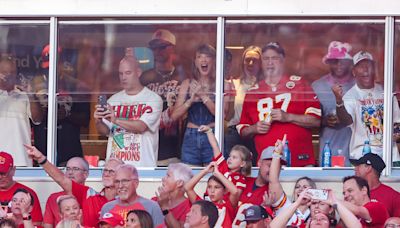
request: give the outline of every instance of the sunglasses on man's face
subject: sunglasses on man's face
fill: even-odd
[[[154,51],[157,50],[161,50],[159,51],[164,50],[168,47],[172,45],[169,44],[162,44],[160,45],[150,46],[150,49]]]

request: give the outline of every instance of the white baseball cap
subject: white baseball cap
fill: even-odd
[[[354,66],[359,63],[359,62],[363,60],[367,60],[374,61],[374,60],[371,54],[365,51],[359,51],[358,53],[354,55],[353,60],[353,62]]]

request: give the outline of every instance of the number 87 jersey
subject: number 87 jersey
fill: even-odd
[[[311,165],[315,165],[315,159],[313,151],[312,138],[312,133],[311,128],[306,128],[299,125],[294,122],[281,122],[276,120],[272,120],[271,113],[272,109],[279,109],[286,113],[295,114],[293,118],[300,119],[307,115],[320,119],[321,115],[320,103],[312,89],[301,77],[292,75],[282,77],[279,83],[275,87],[266,84],[264,80],[259,82],[256,86],[247,92],[245,98],[242,111],[240,123],[237,127],[240,135],[244,129],[255,124],[259,121],[264,121],[271,122],[271,126],[266,134],[259,134],[254,136],[255,144],[259,159],[263,150],[269,146],[274,146],[277,139],[282,139],[283,135],[287,133],[287,139],[289,142],[289,146],[291,153],[291,165],[297,167]]]

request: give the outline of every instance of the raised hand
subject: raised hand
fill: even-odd
[[[46,158],[45,157],[36,147],[29,145],[24,145],[24,146],[29,157],[35,160],[36,161],[42,161]]]
[[[278,139],[275,144],[275,153],[283,154],[281,153],[283,153],[283,149],[285,142],[286,144],[286,139],[287,135],[285,133],[282,140]]]
[[[342,102],[342,99],[344,94],[342,86],[340,84],[336,84],[331,87],[333,88],[331,88],[333,93],[334,93],[337,103]]]

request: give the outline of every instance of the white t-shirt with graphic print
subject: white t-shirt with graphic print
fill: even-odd
[[[114,157],[121,159],[127,164],[131,164],[137,167],[152,167],[156,166],[159,142],[159,133],[160,119],[163,105],[161,97],[147,88],[146,86],[137,95],[128,95],[124,90],[115,94],[108,99],[108,102],[112,107],[117,118],[127,120],[139,120],[144,122],[148,128],[144,133],[140,134],[129,132],[123,128],[104,119],[103,122],[110,128],[110,133],[108,138],[107,155],[107,159]]]

